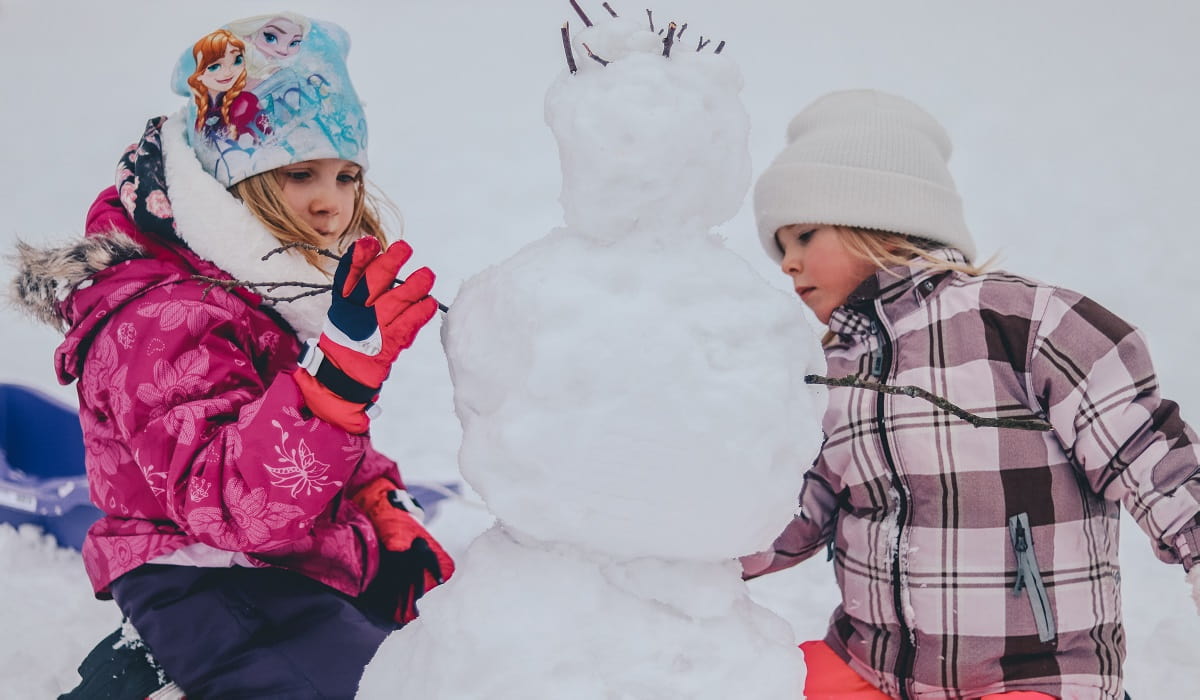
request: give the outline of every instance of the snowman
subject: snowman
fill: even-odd
[[[824,395],[803,377],[824,367],[819,345],[793,299],[770,286],[713,231],[739,210],[749,185],[748,118],[740,101],[741,77],[730,56],[681,26],[654,27],[647,17],[609,17],[564,38],[571,64],[550,86],[544,106],[562,158],[564,225],[464,283],[442,328],[461,428],[460,469],[497,519],[462,555],[454,578],[421,599],[421,618],[387,640],[363,675],[361,698],[800,698],[804,663],[788,623],[750,600],[736,557],[767,548],[793,515],[804,470],[818,451]]]

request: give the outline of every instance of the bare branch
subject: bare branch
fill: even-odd
[[[649,9],[647,9],[646,12],[649,19],[649,27],[651,32],[656,32],[652,15],[652,11]]]
[[[611,16],[615,18],[619,16],[607,1],[601,4],[603,8],[608,11]]]
[[[589,57],[601,64],[603,66],[609,65],[609,61],[605,60],[594,53],[586,43],[581,43],[587,53]]]
[[[976,427],[986,427],[1007,428],[1036,431],[1049,431],[1053,429],[1049,423],[1035,416],[1008,418],[985,418],[965,410],[943,398],[935,395],[924,389],[914,386],[897,386],[868,381],[855,376],[850,376],[833,379],[818,375],[805,375],[805,384],[817,384],[834,387],[846,387],[859,388],[891,395],[903,395],[924,400],[966,421]]]
[[[230,280],[214,278],[201,275],[192,275],[191,278],[208,283],[209,289],[205,291],[205,297],[211,289],[219,287],[228,291],[239,287],[244,288],[260,296],[266,302],[272,304],[295,301],[304,298],[332,292],[332,284],[290,281],[280,282],[256,282],[236,279]],[[312,251],[335,260],[342,260],[342,257],[316,245],[300,242],[293,242],[270,251],[260,259],[265,261],[274,255],[279,254],[293,248],[299,248]],[[278,295],[273,293],[282,288],[292,288],[308,290],[289,295]],[[437,307],[443,312],[449,312],[449,307],[438,301]],[[391,283],[395,286],[404,284],[406,280],[396,279]]]
[[[293,242],[281,246],[270,251],[259,259],[265,261],[273,256],[294,248],[299,248],[317,253],[335,260],[340,260],[341,257],[324,248],[312,244],[301,242]]]
[[[698,52],[700,51],[712,41],[710,40],[704,39],[703,35],[701,35],[696,50]]]
[[[680,27],[675,39],[681,39],[689,24],[685,23]]]
[[[725,46],[726,42],[722,40],[718,45],[714,52],[714,54],[720,54],[723,49]]]
[[[677,26],[674,22],[671,22],[666,36],[663,41],[664,46],[662,55],[665,57],[669,57],[672,46],[675,38]]]
[[[576,0],[569,0],[570,4],[583,21],[586,27],[591,27],[593,24]]]
[[[239,287],[244,288],[260,296],[266,302],[273,304],[294,301],[302,298],[324,294],[332,291],[332,285],[300,282],[251,282],[237,279],[231,280],[214,278],[201,275],[193,275],[192,278],[207,283],[210,288],[221,288],[229,291]],[[308,290],[289,295],[277,295],[272,293],[279,289],[289,287]],[[205,291],[206,296],[209,290]]]
[[[564,22],[561,29],[561,33],[564,50],[569,71],[573,74],[577,72],[577,67],[571,46],[570,40],[568,23]]]

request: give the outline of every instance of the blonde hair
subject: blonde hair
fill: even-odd
[[[197,109],[196,131],[202,131],[209,106],[209,96],[208,89],[199,79],[208,66],[223,58],[230,44],[245,57],[245,46],[243,42],[225,29],[219,29],[198,40],[192,48],[197,68],[186,81],[191,88]],[[221,122],[228,130],[229,139],[237,139],[237,128],[230,120],[230,110],[234,101],[243,90],[246,84],[247,75],[244,69],[232,86],[221,97]]]
[[[321,248],[326,244],[321,235],[290,208],[285,201],[277,169],[254,175],[234,184],[229,190],[266,228],[282,244],[302,243]],[[380,212],[385,208],[399,219],[394,205],[381,196],[367,191],[366,183],[360,171],[358,177],[353,212],[347,227],[338,241],[339,255],[347,240],[365,235],[375,237],[383,246],[387,246],[387,237]],[[299,248],[307,262],[330,275],[330,260],[314,250]]]
[[[977,265],[970,262],[955,262],[932,255],[930,251],[949,246],[930,240],[893,232],[856,227],[835,226],[843,245],[851,254],[882,269],[911,264],[918,259],[917,268],[933,271],[952,271],[974,276],[984,274],[994,261],[994,257]]]
[[[948,247],[944,244],[930,240],[898,233],[857,227],[834,226],[839,238],[848,252],[852,255],[870,263],[882,270],[915,264],[919,269],[936,272],[956,272],[972,276],[983,275],[994,262],[994,256],[979,264],[949,260],[932,255],[930,251]],[[826,347],[837,338],[837,334],[829,330],[822,337],[821,344]]]

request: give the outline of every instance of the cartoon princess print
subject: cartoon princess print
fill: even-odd
[[[244,54],[247,76],[247,88],[252,89],[263,82],[297,54],[311,27],[311,22],[305,17],[289,12],[272,15],[262,15],[228,24],[227,29],[249,46]]]
[[[236,141],[240,135],[249,133],[256,141],[258,136],[250,124],[257,126],[259,131],[266,131],[265,121],[259,117],[259,100],[247,87],[247,72],[245,66],[245,44],[228,30],[219,29],[201,38],[193,47],[196,68],[187,81],[196,104],[197,112],[195,131],[210,139],[221,138]]]

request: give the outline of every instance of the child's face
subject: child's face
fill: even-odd
[[[276,169],[276,175],[282,189],[284,200],[294,213],[317,231],[326,245],[336,243],[337,239],[345,233],[354,212],[356,195],[361,184],[361,167],[348,160],[327,158],[304,161]]]
[[[828,324],[832,312],[846,301],[851,292],[877,270],[873,264],[851,253],[845,246],[837,229],[832,226],[795,224],[782,227],[776,231],[775,238],[783,254],[781,266],[783,272],[791,278],[796,292],[822,323]]]
[[[222,93],[228,91],[240,74],[244,72],[242,51],[229,43],[223,57],[205,67],[198,77],[199,81],[209,90],[210,94]]]

